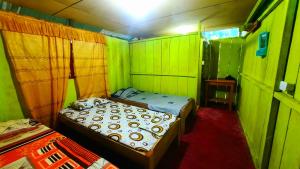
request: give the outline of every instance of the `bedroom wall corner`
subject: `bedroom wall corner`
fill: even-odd
[[[20,102],[19,102],[16,90],[10,70],[9,64],[5,54],[5,52],[3,44],[2,37],[0,37],[0,76],[1,80],[0,87],[0,122],[9,120],[18,119],[24,118],[24,116]]]
[[[108,53],[107,55],[108,67],[109,87],[111,93],[113,93],[122,88],[126,88],[130,87],[130,68],[129,49],[129,45],[128,41],[119,39],[117,38],[106,36],[107,44],[107,49]]]

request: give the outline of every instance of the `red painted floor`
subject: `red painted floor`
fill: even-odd
[[[240,169],[254,169],[254,167],[246,141],[236,113],[230,113],[221,109],[207,108],[203,108],[197,111],[196,117],[190,132],[183,136],[179,149],[174,148],[170,150],[162,160],[158,167],[164,169]]]

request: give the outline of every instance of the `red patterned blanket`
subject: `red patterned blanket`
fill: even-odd
[[[14,130],[11,134],[7,133],[0,135],[0,168],[6,169],[19,168],[33,168],[46,169],[50,168],[69,169],[73,168],[76,169],[84,168],[111,169],[117,169],[114,165],[109,162],[86,149],[70,139],[51,129],[43,125],[37,123],[32,127],[26,131],[26,128],[18,129],[23,132],[17,132],[18,130]]]

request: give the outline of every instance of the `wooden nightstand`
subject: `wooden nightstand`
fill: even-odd
[[[205,106],[209,105],[208,104],[208,102],[223,103],[228,104],[228,109],[231,113],[232,109],[233,102],[234,96],[234,92],[236,84],[236,81],[232,80],[219,79],[216,79],[212,80],[205,80]],[[212,86],[217,86],[222,87],[226,89],[228,93],[228,97],[226,99],[220,98],[210,98],[210,87],[214,87]]]

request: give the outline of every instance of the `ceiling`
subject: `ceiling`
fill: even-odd
[[[208,30],[228,27],[239,26],[244,23],[251,10],[255,4],[257,0],[159,0],[163,3],[158,4],[158,0],[148,0],[157,7],[151,11],[143,18],[137,18],[132,16],[125,12],[124,7],[117,6],[115,2],[120,2],[120,0],[8,0],[13,4],[33,9],[55,16],[71,19],[78,22],[95,26],[118,33],[127,34],[136,37],[149,37],[174,34],[173,29],[182,25],[197,25],[201,21],[204,30]]]

